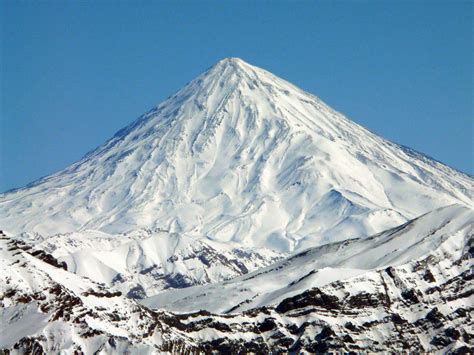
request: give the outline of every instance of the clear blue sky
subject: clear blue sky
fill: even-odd
[[[0,191],[21,186],[65,167],[108,139],[118,130],[161,101],[223,57],[239,57],[252,64],[262,67],[318,96],[331,106],[372,131],[395,142],[412,147],[464,172],[473,173],[473,52],[473,6],[471,1],[301,1],[297,2],[269,1],[35,1],[31,2],[1,0],[0,4],[1,22],[1,100]]]

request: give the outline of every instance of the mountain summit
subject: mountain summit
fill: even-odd
[[[329,107],[316,97],[273,75],[238,58],[227,58],[220,61],[168,99],[120,131],[111,139],[68,168],[38,181],[24,188],[0,195],[0,226],[11,233],[30,231],[46,235],[89,230],[118,233],[147,228],[237,244],[246,247],[266,247],[282,252],[288,252],[333,241],[372,234],[400,224],[435,208],[455,203],[472,205],[472,178],[412,150],[390,142],[368,131]]]

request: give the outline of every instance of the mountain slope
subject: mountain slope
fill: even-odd
[[[221,352],[225,353],[254,352],[314,352],[342,351],[368,352],[409,351],[464,354],[472,348],[472,327],[473,295],[471,265],[472,229],[466,233],[466,225],[458,218],[433,231],[435,240],[445,239],[440,245],[416,260],[398,257],[386,259],[403,264],[370,271],[360,276],[315,287],[308,285],[309,289],[284,299],[273,307],[263,307],[229,315],[201,312],[178,315],[161,311],[152,311],[124,297],[118,292],[111,292],[101,285],[68,272],[62,264],[49,254],[33,251],[23,243],[0,235],[0,266],[2,270],[0,288],[0,349],[13,353],[116,353],[151,354],[159,352],[184,353]],[[392,243],[400,237],[390,238],[391,231],[375,237],[376,244]],[[455,206],[435,213],[433,219],[460,211]],[[456,234],[453,226],[449,237],[440,231],[452,222],[461,230]],[[408,233],[420,228],[417,221]],[[418,249],[410,258],[421,255]],[[420,235],[423,241],[432,237]],[[323,255],[320,249],[313,257]],[[294,258],[305,258],[304,254]],[[398,253],[392,247],[393,255]]]
[[[165,289],[181,288],[199,284],[216,282],[232,278],[271,264],[283,256],[269,250],[261,249],[243,249],[229,243],[223,243],[202,239],[198,240],[173,233],[147,230],[136,230],[131,233],[116,235],[94,232],[77,232],[69,234],[58,234],[47,238],[37,234],[25,233],[16,238],[35,251],[45,251],[67,266],[68,271],[105,285],[132,298],[141,298],[155,294]]]
[[[0,288],[0,349],[9,350],[13,353],[69,353],[115,353],[119,352],[150,353],[155,349],[167,350],[174,341],[185,341],[191,345],[193,341],[184,335],[177,329],[170,328],[167,324],[145,308],[122,296],[120,292],[111,292],[103,286],[64,270],[64,265],[58,265],[53,257],[47,254],[31,252],[27,246],[0,233],[0,266],[2,270]],[[149,336],[147,331],[160,328],[159,336],[155,337]]]
[[[472,178],[413,151],[387,141],[369,132],[331,109],[317,98],[261,69],[234,58],[222,60],[170,98],[119,132],[109,141],[66,169],[24,188],[0,195],[0,226],[13,234],[28,231],[49,235],[89,230],[96,230],[109,233],[123,233],[139,229],[158,229],[189,236],[236,243],[242,247],[264,247],[285,253],[347,238],[368,235],[390,228],[435,208],[455,203],[472,205]]]
[[[474,235],[474,210],[457,205],[453,205],[436,210],[395,228],[367,238],[353,239],[309,249],[267,267],[229,281],[201,286],[191,287],[177,291],[164,292],[143,301],[146,306],[180,312],[203,310],[219,313],[243,311],[258,307],[274,305],[287,298],[313,287],[320,287],[347,279],[371,279],[377,270],[406,264],[431,255],[438,255],[432,259],[445,260],[439,264],[430,263],[432,272],[438,280],[445,278],[449,275],[449,265],[455,262],[460,256],[467,252],[469,241]],[[421,285],[415,289],[422,290],[425,285]]]

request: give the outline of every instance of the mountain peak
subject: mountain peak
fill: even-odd
[[[221,64],[221,63],[225,65],[232,64],[245,64],[249,65],[245,61],[240,58],[236,57],[227,57],[218,61],[216,64]]]
[[[220,60],[214,65],[211,68],[206,74],[215,74],[219,77],[222,75],[236,73],[247,74],[243,76],[255,77],[254,73],[260,71],[261,69],[254,66],[237,57],[228,57]]]
[[[246,66],[251,66],[251,65],[240,58],[236,57],[228,57],[220,60],[214,65],[216,66],[223,67],[227,67],[229,66],[234,67],[238,67],[243,68]]]
[[[158,229],[250,247],[266,247],[285,252],[312,246],[350,236],[368,235],[394,226],[434,208],[454,203],[472,204],[472,198],[468,193],[472,179],[420,155],[412,153],[369,132],[330,108],[317,98],[263,69],[253,66],[238,58],[224,58],[164,102],[145,114],[77,163],[56,174],[43,179],[25,188],[0,196],[0,226],[10,232],[34,231],[48,235],[89,229],[121,234],[136,229]]]

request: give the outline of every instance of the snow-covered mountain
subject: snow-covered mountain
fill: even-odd
[[[182,314],[151,310],[117,292],[112,292],[102,285],[64,270],[66,266],[47,253],[39,253],[21,242],[4,236],[0,237],[0,265],[2,270],[0,288],[0,348],[15,353],[98,353],[105,354],[126,353],[149,354],[166,352],[185,353],[221,352],[226,353],[255,352],[259,353],[300,352],[322,353],[330,351],[367,352],[407,351],[464,354],[469,352],[473,344],[472,333],[473,291],[471,266],[473,238],[472,210],[458,206],[449,206],[426,215],[399,227],[363,240],[358,239],[311,249],[233,283],[243,288],[225,288],[223,295],[214,287],[204,298],[215,301],[217,309],[226,303],[232,304],[240,291],[246,298],[251,290],[244,288],[262,283],[267,296],[262,298],[254,297],[231,310],[231,314],[214,314],[204,311]],[[250,305],[265,303],[264,298],[270,306],[254,308]],[[283,285],[292,280],[289,284],[279,289],[268,282]],[[220,297],[231,297],[230,302]],[[241,308],[252,308],[242,312]]]
[[[228,243],[222,243],[210,240],[192,238],[174,233],[146,230],[137,230],[130,233],[118,235],[111,235],[101,232],[78,232],[44,237],[37,234],[25,233],[17,238],[34,250],[40,250],[50,254],[66,265],[68,271],[105,285],[130,297],[138,299],[157,294],[162,290],[180,288],[201,284],[211,283],[229,279],[261,268],[281,259],[282,255],[266,249],[243,249]]]
[[[266,71],[234,58],[224,59],[70,167],[22,188],[0,194],[0,230],[0,270],[0,349],[16,353],[193,353],[217,351],[225,353],[252,352],[399,351],[467,352],[473,345],[472,329],[473,293],[472,288],[473,195],[474,179],[421,154],[377,136],[341,115],[316,98]]]
[[[194,237],[203,237],[222,242],[231,241],[245,247],[263,247],[282,252],[290,252],[346,238],[369,235],[397,225],[435,208],[457,203],[471,205],[473,179],[427,157],[376,136],[330,108],[314,96],[265,71],[233,57],[219,62],[167,100],[119,132],[109,141],[66,169],[23,188],[0,195],[0,226],[11,233],[36,232],[46,235],[91,230],[113,233],[123,233],[139,229],[158,229]]]
[[[264,268],[229,281],[201,286],[190,287],[183,290],[164,292],[143,301],[146,306],[153,308],[161,308],[178,312],[188,312],[205,310],[216,313],[224,313],[244,311],[259,307],[275,305],[285,299],[293,296],[313,287],[321,287],[336,281],[372,277],[375,271],[391,267],[397,267],[424,258],[432,254],[445,254],[434,259],[448,259],[444,262],[434,263],[430,267],[430,271],[438,280],[445,279],[450,262],[459,258],[459,253],[463,254],[467,252],[470,238],[474,237],[474,210],[457,205],[453,205],[433,211],[402,225],[370,237],[347,240],[309,249]],[[425,285],[417,285],[416,290],[422,290]]]

